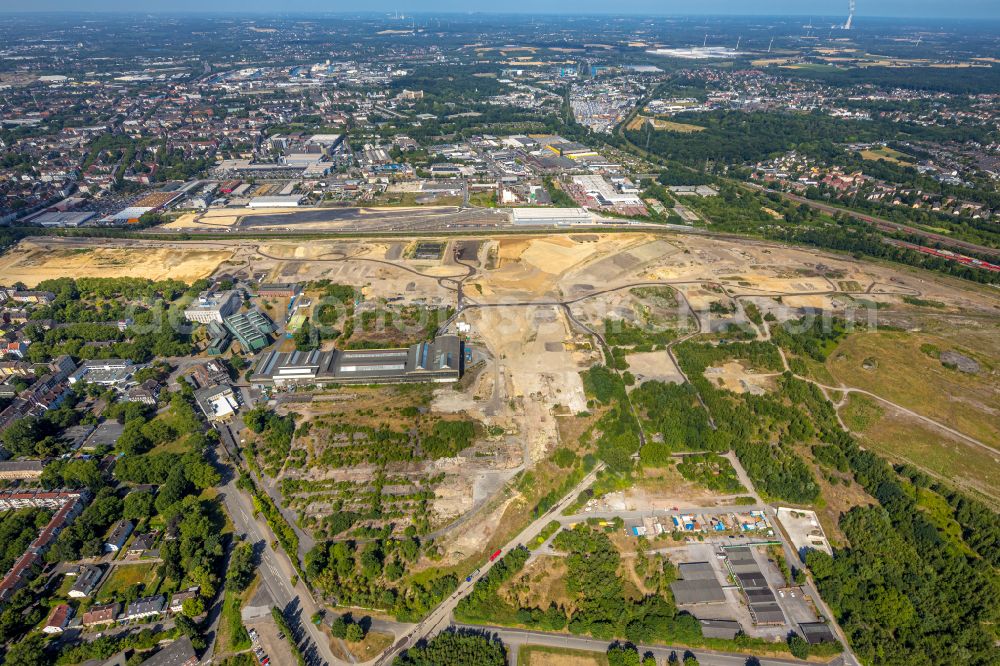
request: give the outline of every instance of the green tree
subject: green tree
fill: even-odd
[[[5,662],[9,666],[46,666],[52,662],[45,654],[45,638],[40,634],[31,634],[26,638],[12,644],[7,652]]]
[[[204,601],[199,597],[194,597],[185,599],[182,605],[182,612],[187,616],[193,618],[198,616],[205,612]]]
[[[365,634],[363,629],[359,623],[351,623],[346,627],[345,640],[352,642],[358,642],[364,639]]]
[[[249,586],[253,579],[255,568],[253,548],[252,544],[246,540],[235,546],[230,559],[229,567],[226,573],[227,582],[235,592],[242,592]]]
[[[466,632],[446,631],[439,634],[423,645],[409,649],[394,661],[394,666],[505,666],[507,659],[506,649],[500,641],[475,632]]]
[[[295,345],[296,351],[309,351],[319,348],[319,343],[318,336],[313,335],[312,328],[308,320],[305,320],[300,327],[294,334],[293,338]]]
[[[795,632],[791,632],[787,638],[787,643],[791,654],[797,658],[802,659],[808,658],[810,650],[809,643]]]
[[[347,634],[348,623],[343,616],[335,618],[331,623],[331,633],[334,637],[343,639],[346,638]]]
[[[123,502],[123,514],[126,519],[137,521],[151,516],[153,512],[154,497],[152,493],[146,492],[133,491],[126,495]]]

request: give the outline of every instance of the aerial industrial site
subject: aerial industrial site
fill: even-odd
[[[998,16],[939,25],[934,18],[878,18],[853,2],[823,6],[827,16],[666,16],[637,7],[619,16],[577,15],[553,1],[544,15],[389,11],[346,16],[302,3],[302,15],[177,12],[158,3],[144,16],[110,6],[90,15],[55,1],[4,15],[0,43],[0,642],[3,664],[590,666],[995,664],[1000,593],[1000,336]]]

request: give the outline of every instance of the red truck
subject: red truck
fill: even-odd
[[[502,551],[498,549],[491,555],[489,559],[491,563],[492,562],[495,561],[501,554]]]

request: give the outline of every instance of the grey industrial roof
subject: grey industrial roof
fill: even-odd
[[[779,606],[775,603],[767,604],[750,604],[750,610],[756,624],[783,624],[785,621],[784,615]]]
[[[102,445],[114,446],[122,434],[124,426],[116,421],[112,420],[107,420],[97,426],[93,433],[87,438],[84,444],[88,447],[95,448]]]
[[[772,603],[776,601],[773,593],[770,589],[746,589],[745,593],[750,603]]]
[[[760,568],[756,561],[750,562],[742,560],[735,564],[731,563],[730,568],[734,574],[760,574]]]
[[[836,639],[831,627],[827,624],[822,622],[813,622],[809,623],[799,623],[800,630],[804,639],[811,644],[815,644],[825,642],[834,642]]]
[[[34,472],[41,472],[43,468],[43,461],[39,460],[24,460],[20,461],[6,461],[0,462],[0,471],[7,472],[23,472],[27,471]]]
[[[374,381],[397,378],[418,379],[423,374],[434,376],[458,374],[461,366],[461,340],[456,336],[440,336],[432,341],[419,343],[406,348],[386,349],[310,351],[306,352],[269,352],[262,357],[251,377],[252,381],[282,381],[329,382]]]
[[[749,590],[758,588],[763,589],[767,588],[767,582],[763,575],[759,573],[743,573],[736,576],[743,588]]]
[[[259,286],[258,291],[285,291],[289,290],[294,291],[298,290],[298,283],[264,283]]]
[[[716,638],[733,639],[741,629],[740,625],[737,621],[729,620],[701,619],[699,622],[701,626],[703,636],[711,638]]]
[[[720,584],[713,580],[681,580],[671,583],[671,589],[678,604],[712,603],[725,601],[725,594]]]
[[[726,553],[728,559],[732,564],[747,562],[754,562],[755,560],[749,547],[743,546],[738,546],[740,547],[727,548]]]
[[[681,577],[685,580],[718,580],[711,562],[685,562],[677,566]]]

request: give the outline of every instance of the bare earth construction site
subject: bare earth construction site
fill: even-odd
[[[382,622],[383,640],[403,638],[409,611],[395,595],[456,572],[473,572],[460,591],[471,592],[482,564],[519,541],[531,551],[515,575],[495,590],[492,614],[478,616],[455,597],[435,608],[420,630],[430,631],[449,618],[532,628],[507,608],[555,608],[571,616],[583,602],[570,592],[565,542],[593,528],[622,557],[617,573],[635,599],[663,594],[699,624],[703,637],[747,634],[766,655],[792,631],[844,640],[812,583],[793,576],[806,549],[850,546],[841,518],[850,510],[876,504],[827,446],[760,434],[747,446],[710,443],[722,403],[749,401],[768,413],[813,391],[838,424],[868,450],[967,492],[989,506],[1000,506],[999,302],[989,286],[772,243],[635,230],[631,233],[577,232],[496,236],[285,240],[178,241],[29,238],[0,258],[0,271],[32,287],[56,275],[229,281],[273,294],[255,296],[257,306],[283,329],[269,347],[247,356],[250,369],[238,385],[255,408],[230,424],[260,484],[288,524],[318,600],[343,612],[365,611]],[[442,380],[376,385],[311,382],[280,384],[260,380],[277,354],[292,363],[296,333],[308,321],[321,332],[315,355],[354,349],[377,360],[451,336],[454,375]],[[400,544],[382,579],[338,580],[327,562],[339,546],[369,550],[378,538]],[[790,485],[772,474],[772,455],[802,479]],[[943,500],[931,491],[922,491],[929,515]],[[676,568],[682,577],[668,585],[658,572]],[[270,425],[285,422],[288,437],[273,436]],[[385,597],[378,587],[401,580]]]
[[[854,428],[891,457],[914,463],[931,474],[944,475],[997,501],[1000,438],[995,419],[987,418],[968,428],[973,413],[996,414],[1000,407],[995,371],[1000,354],[993,331],[1000,312],[988,287],[762,242],[737,242],[687,235],[636,233],[568,233],[440,240],[439,258],[418,258],[414,239],[278,241],[226,241],[182,242],[28,239],[0,259],[0,272],[31,285],[57,274],[103,277],[132,275],[189,280],[216,275],[243,278],[265,275],[267,281],[308,283],[320,279],[358,287],[369,300],[389,299],[441,308],[460,306],[450,330],[461,321],[470,347],[479,350],[477,365],[460,390],[438,389],[433,397],[433,412],[468,415],[485,429],[505,432],[477,445],[485,448],[457,466],[471,478],[484,474],[508,478],[513,470],[527,469],[560,446],[559,422],[588,409],[579,373],[602,359],[593,332],[604,333],[604,319],[654,326],[686,335],[699,330],[706,335],[735,321],[747,321],[742,306],[751,303],[780,321],[811,312],[877,311],[878,322],[911,331],[895,336],[933,335],[938,343],[965,350],[981,360],[979,374],[949,373],[967,388],[968,397],[954,396],[955,408],[932,408],[929,395],[880,394],[879,366],[865,368],[866,355],[847,362],[843,353],[810,368],[815,380],[830,387],[828,395],[850,417],[858,410],[859,389],[874,393],[881,419]],[[628,357],[639,379],[681,381],[681,374],[667,351],[632,351]],[[705,371],[729,389],[764,390],[767,378],[734,377],[732,365]],[[882,431],[903,429],[940,442],[941,451],[910,450]],[[482,476],[478,484],[463,483],[465,499],[439,512],[437,524],[481,502]],[[636,294],[661,284],[678,294],[653,322],[648,297]],[[957,458],[973,455],[981,464],[967,468],[941,452],[948,450]],[[876,343],[889,332],[868,332],[851,337]],[[943,309],[911,305],[923,301],[949,304]],[[902,413],[897,406],[928,418]]]

